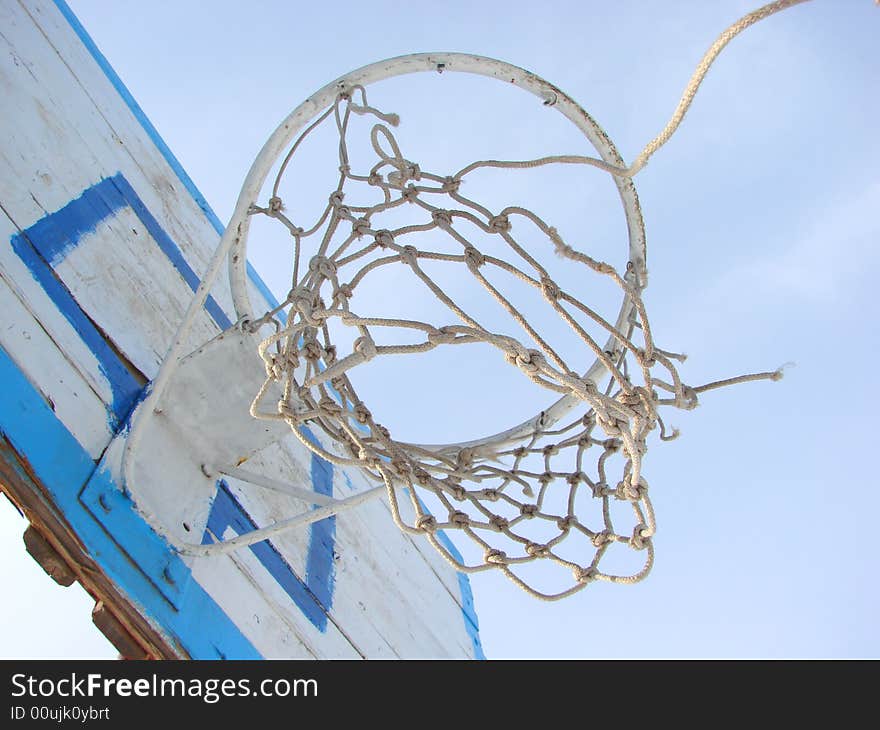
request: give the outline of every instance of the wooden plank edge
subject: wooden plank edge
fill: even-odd
[[[65,569],[73,578],[68,585],[76,581],[95,601],[95,608],[92,613],[93,621],[124,659],[188,659],[188,654],[183,648],[158,632],[118,590],[88,553],[85,547],[65,519],[55,508],[53,502],[27,462],[1,434],[0,437],[0,490],[29,522],[27,530],[35,530],[39,538],[29,537],[32,543],[43,542],[55,555],[46,555],[49,561],[61,561],[65,568],[56,568],[62,576]]]

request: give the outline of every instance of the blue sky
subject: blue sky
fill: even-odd
[[[868,0],[813,0],[751,28],[720,56],[677,135],[636,178],[647,230],[650,285],[645,296],[658,345],[690,355],[680,373],[691,385],[793,362],[781,383],[755,383],[704,395],[697,411],[666,415],[683,435],[670,445],[653,440],[645,463],[658,520],[656,567],[647,580],[633,587],[596,584],[561,604],[536,603],[499,575],[479,575],[472,580],[485,650],[489,657],[875,657],[880,655],[874,558],[876,477],[871,469],[879,402],[868,379],[880,352],[875,296],[880,226],[880,153],[875,126],[880,114],[880,11]],[[338,75],[378,59],[416,51],[451,50],[494,56],[536,72],[574,97],[604,128],[628,161],[663,127],[700,56],[722,29],[758,4],[736,0],[663,2],[445,2],[441,6],[399,2],[275,3],[204,3],[71,0],[69,4],[222,220],[228,219],[249,164],[275,125],[300,101]],[[415,82],[370,97],[402,115],[412,145],[430,155],[456,133],[455,153],[474,159],[510,144],[510,156],[543,144],[550,153],[567,152],[576,141],[561,125],[525,115],[464,82],[458,102]],[[555,210],[573,232],[601,250],[626,251],[620,209],[603,174],[582,172],[528,188],[529,200]],[[456,412],[502,426],[518,419],[516,399],[504,387],[441,409],[429,402],[416,412],[404,398],[387,397],[388,420],[455,440]],[[36,656],[48,621],[60,629],[45,651],[80,656],[114,655],[88,628],[88,600],[4,638],[5,655]],[[25,555],[2,569],[25,585],[3,611],[17,611],[16,627],[34,605],[57,604],[59,593]],[[5,508],[1,512],[3,536],[20,531]],[[82,636],[82,644],[52,644],[62,633]],[[440,413],[425,425],[423,413]]]

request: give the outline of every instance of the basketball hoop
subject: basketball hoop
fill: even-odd
[[[247,175],[235,211],[148,396],[135,415],[123,463],[128,484],[151,466],[145,457],[167,439],[195,432],[199,455],[186,465],[207,500],[217,474],[236,476],[260,488],[279,489],[312,502],[316,509],[220,543],[196,546],[177,530],[151,519],[153,526],[183,554],[206,555],[228,552],[385,495],[398,528],[426,539],[461,572],[500,570],[530,594],[549,601],[571,595],[596,580],[633,584],[646,576],[652,565],[656,522],[643,465],[649,435],[658,430],[661,441],[675,438],[661,419],[665,408],[692,409],[703,391],[741,382],[782,377],[779,369],[690,388],[680,377],[677,366],[684,358],[656,346],[642,295],[647,283],[645,230],[632,177],[676,130],[712,60],[737,33],[766,16],[805,0],[788,0],[767,5],[725,31],[705,57],[669,124],[627,168],[608,136],[577,103],[557,87],[527,71],[498,60],[458,53],[414,54],[370,64],[327,85],[294,110],[269,138]],[[407,157],[394,133],[398,115],[369,105],[366,88],[382,80],[418,72],[478,74],[522,89],[576,125],[598,156],[569,155],[510,161],[480,160],[456,171],[428,171]],[[547,407],[525,420],[482,438],[447,444],[418,444],[382,425],[382,404],[362,400],[349,374],[381,356],[416,356],[429,350],[475,344],[489,345],[532,382],[552,393]],[[462,195],[461,184],[473,171],[488,168],[509,171],[556,165],[590,165],[613,175],[627,224],[626,264],[620,270],[567,243],[551,223],[517,203],[494,211]],[[376,487],[337,501],[241,468],[252,453],[292,432],[307,449],[329,462],[360,470]],[[317,223],[308,228],[289,215],[280,185],[301,142],[321,124],[336,123],[340,176]],[[245,271],[251,222],[259,216],[283,228],[294,242],[293,282],[285,300],[265,312],[254,312]],[[383,267],[397,267],[415,277],[450,313],[443,323],[384,317],[358,298],[358,286]],[[582,357],[576,362],[563,358],[491,279],[500,270],[532,288],[581,341]],[[475,318],[426,272],[425,261],[446,263],[478,283],[521,328],[518,336],[494,331]],[[184,358],[192,322],[226,261],[238,325]],[[552,279],[541,257],[558,256],[590,278],[613,283],[620,292],[620,308],[605,315]],[[374,165],[356,170],[348,157],[349,122],[354,115],[369,120]],[[568,575],[563,589],[543,590],[527,571],[536,564],[551,565]],[[381,224],[385,213],[409,204],[421,215],[421,223],[393,228]],[[442,530],[463,536],[477,548],[478,558],[462,559],[438,536]],[[602,569],[607,556],[621,550],[638,556],[638,566],[626,572]],[[509,253],[503,258],[482,251],[468,231],[496,239]],[[347,203],[347,194],[354,185],[372,192],[376,201],[366,206]],[[373,335],[377,329],[408,334],[385,345]],[[345,348],[330,332],[348,327],[356,334]],[[222,412],[227,438],[204,424]],[[587,500],[599,507],[591,521],[579,507]],[[317,442],[305,428],[319,430]]]

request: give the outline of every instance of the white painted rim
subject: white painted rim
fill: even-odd
[[[625,167],[616,148],[598,124],[569,96],[545,80],[526,70],[495,59],[460,53],[426,53],[402,56],[373,63],[343,76],[326,85],[291,112],[269,138],[256,158],[244,182],[231,220],[218,247],[218,252],[229,250],[229,277],[237,318],[250,320],[255,317],[248,290],[247,259],[247,239],[250,220],[249,209],[255,204],[273,166],[302,130],[334,101],[340,92],[357,85],[364,86],[401,75],[426,71],[461,72],[485,76],[514,85],[536,96],[542,104],[560,112],[584,134],[605,162],[617,167]],[[481,445],[512,442],[532,432],[539,421],[546,428],[583,402],[571,396],[564,396],[538,415],[508,430],[473,441],[452,444],[420,446],[435,452],[457,451],[462,448],[477,448]],[[623,205],[629,236],[629,258],[638,272],[646,272],[646,245],[643,221],[636,191],[631,178],[614,177]],[[631,299],[624,297],[615,325],[618,330],[624,330],[633,309]],[[598,358],[584,375],[598,385],[609,373]],[[610,336],[605,348],[612,351],[617,341]]]

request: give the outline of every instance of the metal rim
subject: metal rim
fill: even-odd
[[[231,220],[218,249],[228,248],[229,276],[234,306],[239,320],[253,320],[254,314],[248,290],[247,259],[247,239],[250,221],[249,209],[261,192],[274,164],[304,128],[319,114],[334,102],[340,92],[357,85],[364,86],[398,76],[420,72],[461,72],[484,76],[517,86],[537,97],[544,106],[552,107],[574,124],[586,137],[604,161],[616,167],[625,166],[619,153],[604,131],[578,103],[552,84],[530,72],[499,60],[462,53],[426,53],[401,56],[370,64],[343,76],[326,85],[293,110],[273,132],[255,159],[245,179]],[[548,427],[583,402],[573,396],[564,396],[535,417],[502,432],[469,442],[419,446],[437,453],[513,441],[534,431],[536,425]],[[636,191],[631,178],[613,176],[620,195],[627,224],[629,240],[629,259],[637,272],[646,272],[646,245],[643,220]],[[625,295],[614,327],[620,331],[625,327],[633,309],[632,301]],[[583,376],[597,384],[608,374],[603,363],[598,358]],[[614,349],[615,339],[610,337],[605,349]]]

